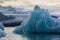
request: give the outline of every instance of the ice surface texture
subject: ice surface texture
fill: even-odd
[[[38,6],[37,5],[33,8],[35,9],[31,12],[31,16],[28,18],[30,19],[28,19],[21,24],[20,26],[16,27],[14,31],[12,32],[17,34],[26,33],[60,33],[60,23],[56,20],[58,19],[53,18],[49,15],[48,10],[44,9],[42,9]]]

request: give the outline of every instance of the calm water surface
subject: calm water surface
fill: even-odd
[[[60,35],[56,34],[55,35],[51,34],[38,34],[34,35],[25,35],[21,36],[24,37],[24,40],[60,40]]]
[[[23,35],[25,34],[21,35],[17,35],[11,32],[16,28],[12,27],[5,27],[5,30],[3,30],[7,33],[6,37],[3,38],[3,36],[0,40],[60,40],[60,35],[58,34],[41,34],[31,35],[33,34],[29,35]]]

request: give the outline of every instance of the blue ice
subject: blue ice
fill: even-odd
[[[6,33],[4,31],[4,26],[1,22],[0,25],[0,38],[3,37],[7,36],[6,35]]]
[[[43,9],[36,5],[34,8],[34,9],[31,13],[31,15],[26,21],[22,22],[22,24],[21,25],[16,27],[13,32],[13,33],[17,34],[28,33],[60,33],[60,24],[58,20],[57,22],[57,19],[51,17],[51,15],[49,15],[49,11],[47,9]]]
[[[0,38],[3,37],[7,36],[6,35],[6,33],[2,30],[0,28]]]
[[[1,22],[0,25],[0,29],[4,30],[4,26]]]

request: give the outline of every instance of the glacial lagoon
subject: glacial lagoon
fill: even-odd
[[[6,37],[2,37],[0,40],[60,40],[60,34],[41,34],[29,35],[17,35],[12,33],[12,32],[14,29],[14,27],[5,27],[5,32],[7,33]]]
[[[26,37],[26,40],[60,40],[60,35],[56,34],[58,35],[46,34],[38,34],[40,35],[37,34],[35,35],[28,35],[24,36]]]
[[[4,30],[7,34],[6,37],[1,38],[0,40],[60,40],[60,34],[19,34],[19,35],[12,33],[14,29],[14,27],[5,27],[5,30]],[[51,27],[51,25],[53,25],[52,28],[55,29],[53,31],[50,29],[50,31],[55,32],[57,33],[58,32],[59,33],[60,32],[60,29],[59,28],[60,28],[60,25],[59,26],[54,25],[55,24],[55,22],[53,23],[53,21],[55,21],[54,19],[53,21],[51,20],[51,16],[49,14],[46,14],[44,15],[43,13],[42,18],[41,19],[46,19],[46,20],[42,21],[42,24],[45,23],[45,21],[47,21],[47,19],[50,19],[49,21],[52,21],[52,22],[50,22],[51,25],[48,25],[48,27]],[[44,31],[49,31],[49,30],[45,30],[42,28],[43,31],[43,33]],[[37,11],[35,10],[34,13],[36,13],[40,10]],[[31,27],[31,26],[27,26],[29,30],[29,27]],[[40,29],[38,30],[39,33]],[[46,27],[46,25],[44,24],[45,26]],[[43,28],[44,26],[42,26]],[[18,30],[20,32],[20,30]],[[35,16],[33,17],[34,18]],[[49,23],[49,22],[46,22]],[[44,28],[47,29],[47,28]],[[58,24],[56,23],[56,24]],[[38,27],[38,28],[40,28]],[[39,8],[38,8],[39,9]],[[36,11],[36,12],[35,11]],[[44,12],[45,13],[45,12]],[[38,13],[39,14],[39,13]],[[41,16],[40,17],[41,17]],[[32,18],[32,17],[31,17]],[[34,21],[34,20],[33,20]],[[30,22],[30,21],[29,21]],[[52,23],[53,23],[53,24]],[[40,25],[41,26],[41,25]],[[56,27],[55,27],[56,26]],[[55,28],[54,27],[55,27]],[[20,28],[19,28],[20,29]],[[56,28],[57,28],[57,29]],[[56,29],[56,30],[55,30]],[[32,31],[32,30],[31,30]],[[55,30],[55,31],[54,31]],[[57,31],[56,31],[57,30]]]

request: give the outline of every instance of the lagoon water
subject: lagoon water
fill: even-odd
[[[6,37],[2,37],[0,40],[60,40],[60,34],[37,34],[33,35],[35,34],[31,35],[33,34],[29,35],[23,35],[13,34],[12,32],[14,29],[14,27],[5,27],[5,32],[7,33]]]
[[[46,34],[37,34],[35,35],[25,35],[25,37],[26,39],[24,40],[60,40],[60,35],[56,34],[58,35]]]

